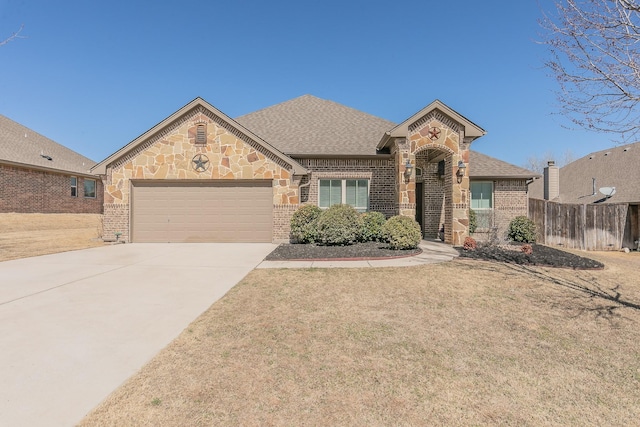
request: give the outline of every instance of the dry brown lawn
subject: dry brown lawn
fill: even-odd
[[[637,425],[640,415],[640,254],[590,254],[607,264],[605,271],[579,271],[523,267],[469,260],[410,268],[365,269],[255,270],[199,318],[154,359],[84,419],[83,426],[327,425],[569,425]]]
[[[103,245],[102,241],[98,240],[101,227],[101,215],[95,214],[36,214],[0,213],[0,261],[4,261],[14,259],[80,249]]]

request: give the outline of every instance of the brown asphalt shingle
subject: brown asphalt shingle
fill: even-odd
[[[81,174],[89,174],[89,170],[95,162],[67,148],[0,114],[0,162],[4,160],[29,166],[34,166]],[[49,156],[52,160],[45,159],[42,155]]]
[[[561,168],[559,172],[560,195],[557,201],[565,203],[593,203],[597,201],[612,203],[624,202],[631,203],[640,203],[640,141],[632,144],[615,147],[592,153],[577,160]],[[542,199],[544,192],[544,184],[542,178],[530,186],[530,197]],[[603,187],[616,187],[616,194],[610,198],[603,201],[604,196],[597,191]],[[596,194],[593,196],[593,177],[596,181]]]
[[[487,178],[532,178],[540,175],[539,174],[503,161],[475,151],[470,151],[469,168],[469,176],[476,179]]]
[[[296,98],[234,119],[239,123],[259,136],[287,155],[375,155],[377,145],[384,133],[396,125],[392,122],[337,103],[308,95]]]

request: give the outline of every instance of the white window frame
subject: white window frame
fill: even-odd
[[[470,208],[476,212],[476,216],[478,220],[478,229],[487,229],[493,227],[493,214],[495,203],[495,183],[492,181],[471,181],[469,189],[471,194],[470,197]],[[490,204],[490,208],[479,208],[473,207],[473,193],[472,189],[474,184],[490,184],[491,188],[491,197],[489,200]],[[481,218],[482,216],[489,216],[485,221]]]
[[[318,179],[318,206],[322,209],[326,209],[331,206],[320,206],[321,194],[321,181],[341,181],[341,204],[349,204],[346,202],[347,194],[347,181],[367,181],[367,206],[352,206],[360,212],[365,212],[369,211],[370,197],[370,178],[331,178],[327,177],[327,178]]]
[[[87,198],[96,198],[97,192],[97,184],[96,180],[87,178],[84,178],[83,183],[84,197]],[[94,183],[93,195],[87,195],[86,188],[86,183],[90,181]]]
[[[78,197],[78,178],[75,176],[70,176],[70,183],[71,193],[71,197]]]

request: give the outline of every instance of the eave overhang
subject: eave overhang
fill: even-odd
[[[202,107],[230,125],[237,130],[266,149],[291,167],[290,171],[295,175],[307,175],[309,171],[290,157],[284,154],[267,142],[207,102],[203,98],[198,97],[123,147],[91,168],[91,172],[97,174],[102,175],[106,174],[107,166],[112,163],[125,156],[137,147],[160,133],[167,127],[190,111]]]
[[[409,126],[421,118],[433,111],[438,110],[459,124],[464,127],[464,138],[466,142],[471,142],[479,137],[484,136],[487,132],[479,126],[438,100],[436,100],[384,134],[377,146],[378,151],[385,148],[396,138],[400,138],[407,137]]]

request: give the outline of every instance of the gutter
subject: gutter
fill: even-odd
[[[22,168],[25,169],[35,170],[44,172],[48,172],[66,175],[80,176],[94,179],[98,177],[99,175],[88,172],[80,172],[68,170],[49,168],[42,166],[27,164],[5,160],[0,160],[0,164],[4,164],[9,166]]]

